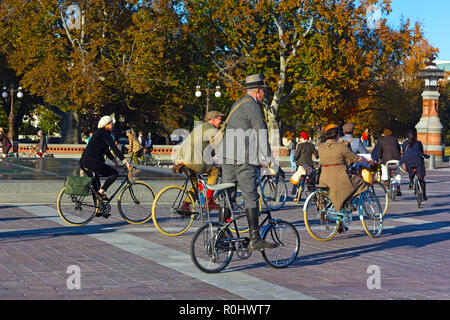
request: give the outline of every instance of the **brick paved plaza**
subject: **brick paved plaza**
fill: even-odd
[[[321,243],[311,238],[304,227],[301,207],[291,203],[273,215],[295,223],[302,239],[300,255],[291,267],[281,270],[275,270],[266,265],[259,253],[254,253],[249,260],[239,261],[236,256],[226,270],[219,274],[207,275],[195,268],[189,257],[189,244],[195,228],[180,237],[169,238],[159,233],[151,222],[138,226],[125,224],[114,206],[110,219],[97,218],[84,227],[68,227],[58,215],[55,204],[14,203],[0,205],[0,299],[120,299],[233,300],[248,299],[267,300],[290,299],[381,299],[450,299],[450,272],[448,266],[450,262],[450,165],[443,163],[434,170],[429,170],[427,176],[429,201],[419,210],[403,176],[403,197],[390,204],[382,236],[377,239],[368,238],[356,216],[349,231],[338,235],[329,242]],[[373,273],[374,268],[378,268],[380,279],[377,288],[369,289]],[[79,288],[70,285],[74,269],[80,272]]]

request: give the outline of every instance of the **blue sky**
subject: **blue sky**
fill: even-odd
[[[388,17],[387,15],[388,24],[394,27],[399,25],[400,17],[402,16],[410,19],[413,24],[417,21],[421,22],[424,33],[430,44],[440,49],[438,60],[450,60],[450,0],[391,0],[391,5],[392,11]]]

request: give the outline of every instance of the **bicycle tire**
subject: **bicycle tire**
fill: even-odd
[[[286,268],[294,262],[298,255],[300,248],[300,237],[296,229],[292,223],[282,220],[274,221],[263,231],[262,238],[276,244],[277,248],[261,251],[263,258],[267,264],[276,269]]]
[[[414,176],[414,191],[416,199],[418,206],[418,208],[421,208],[422,198],[420,183],[417,176]]]
[[[159,156],[155,154],[151,154],[147,159],[146,164],[148,165],[155,166],[159,166],[160,164],[160,158]]]
[[[359,201],[359,216],[364,229],[368,236],[372,238],[377,238],[381,235],[383,228],[383,213],[381,205],[378,200],[376,196],[371,190],[367,190],[367,191],[361,194]]]
[[[224,239],[231,239],[232,235],[229,229],[223,229],[219,223],[214,222],[212,223],[208,223],[199,228],[192,238],[190,246],[190,256],[195,266],[200,270],[206,273],[216,273],[221,271],[226,268],[231,261],[234,251],[234,245],[231,241],[227,242],[223,242]]]
[[[151,219],[153,202],[155,198],[155,193],[152,187],[146,183],[141,181],[136,181],[130,183],[121,190],[118,196],[118,206],[119,212],[123,219],[128,223],[136,225],[144,223]]]
[[[381,182],[375,181],[375,183],[370,187],[372,192],[374,193],[378,200],[382,208],[383,212],[383,216],[387,213],[389,205],[389,194],[385,187]]]
[[[65,186],[60,192],[57,199],[57,210],[61,218],[68,224],[72,226],[81,226],[86,224],[90,222],[94,217],[99,207],[98,199],[93,192],[87,196],[77,196],[69,195],[65,193]]]
[[[195,203],[192,197],[186,189],[180,186],[169,186],[161,190],[157,195],[153,203],[152,210],[152,216],[153,222],[158,230],[163,234],[167,236],[178,236],[186,232],[193,223],[195,215]],[[179,209],[185,199],[188,199],[192,207],[189,214],[185,212],[181,212]]]
[[[280,177],[277,180],[277,182],[273,182],[273,177],[266,177],[262,185],[262,190],[263,200],[266,206],[273,210],[277,210],[283,207],[287,201],[288,191],[286,181]],[[268,201],[267,198],[269,198],[273,201]]]
[[[308,232],[313,238],[319,241],[327,241],[333,238],[337,232],[339,224],[339,220],[333,221],[327,218],[328,211],[333,207],[327,191],[317,190],[310,194],[305,201],[303,208],[305,225]]]

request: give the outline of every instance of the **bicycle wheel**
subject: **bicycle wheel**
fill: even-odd
[[[177,236],[182,234],[192,225],[195,215],[195,204],[193,199],[186,189],[180,186],[168,186],[159,192],[154,201],[152,207],[153,221],[158,230],[163,234],[167,236]]]
[[[227,229],[222,229],[220,223],[208,223],[199,228],[191,240],[190,249],[190,255],[193,262],[200,270],[206,273],[216,273],[227,267],[231,260],[233,255],[234,249],[233,243],[228,240],[232,238],[231,232]]]
[[[395,201],[396,193],[396,186],[393,182],[391,178],[389,178],[389,188],[388,192],[389,194],[389,198],[393,200],[394,201]]]
[[[414,176],[413,187],[414,185],[414,191],[418,206],[418,208],[421,208],[422,198],[422,191],[419,180],[418,180],[417,176]]]
[[[263,232],[262,238],[276,244],[277,248],[261,251],[262,255],[267,264],[274,268],[285,268],[292,264],[297,257],[300,249],[300,237],[294,225],[288,222],[280,220],[281,221],[275,221],[271,224]]]
[[[365,231],[370,237],[375,238],[380,237],[383,227],[383,214],[382,207],[379,202],[377,197],[369,190],[361,194],[359,202],[359,213],[360,219]]]
[[[328,196],[328,191],[319,190],[310,194],[303,205],[304,217],[305,226],[310,235],[315,239],[319,241],[327,241],[333,238],[338,230],[339,220],[328,218],[328,213],[334,208]]]
[[[286,181],[281,178],[275,179],[277,178],[269,177],[264,180],[262,187],[263,200],[266,206],[270,207],[273,211],[279,209],[284,206],[287,200],[288,191]]]
[[[148,165],[155,166],[159,166],[160,164],[160,157],[156,154],[151,154],[147,159],[147,160],[146,164]]]
[[[137,181],[129,184],[121,190],[118,196],[118,208],[120,214],[125,221],[131,224],[141,224],[146,222],[152,217],[152,207],[155,196],[155,194],[151,186],[141,181]]]
[[[389,194],[385,187],[382,183],[381,183],[377,181],[370,187],[373,193],[377,198],[381,206],[383,214],[383,216],[387,213],[389,204]]]
[[[86,224],[91,221],[94,217],[97,210],[99,206],[98,200],[93,193],[87,196],[78,196],[70,195],[65,193],[65,188],[63,188],[58,196],[57,201],[57,209],[59,214],[64,221],[70,225],[75,226],[81,226]]]

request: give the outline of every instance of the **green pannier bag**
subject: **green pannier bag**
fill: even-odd
[[[65,193],[69,195],[82,196],[86,196],[91,194],[90,187],[92,181],[91,177],[69,176],[68,176],[65,181]]]

